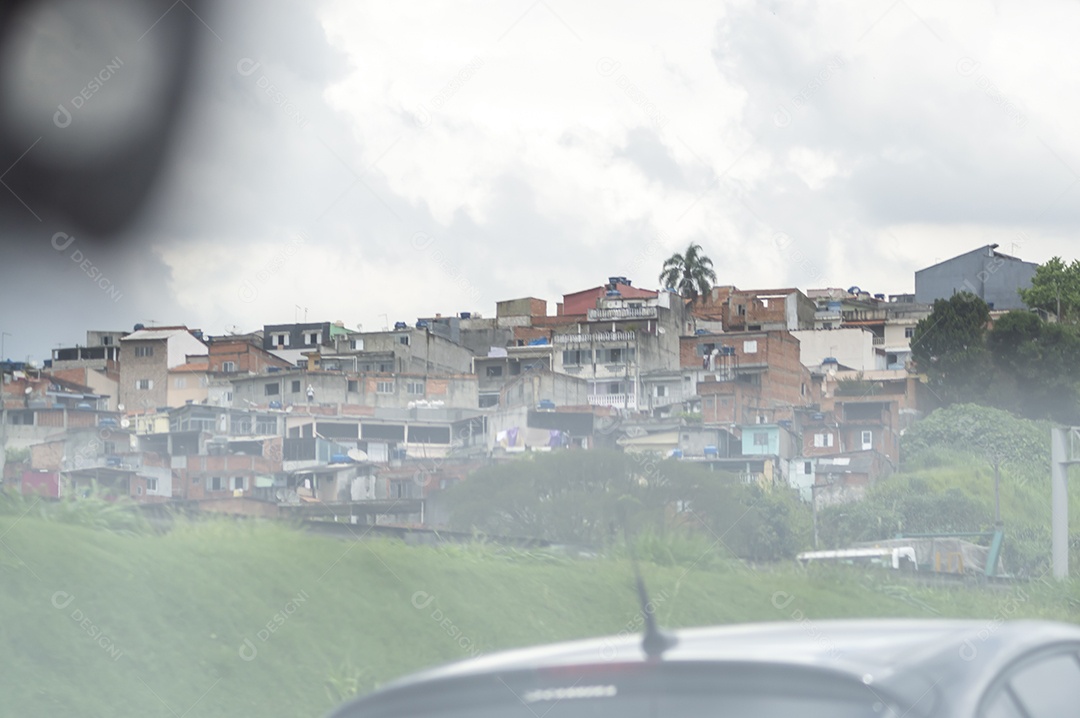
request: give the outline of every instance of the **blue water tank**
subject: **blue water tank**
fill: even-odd
[[[556,407],[555,403],[549,399],[541,399],[538,404],[538,409],[543,410],[554,410]]]
[[[718,450],[716,446],[710,445],[704,447],[704,455],[707,457],[718,457]]]
[[[470,319],[471,317],[471,312],[466,311],[464,312],[460,312],[459,314],[459,318],[462,319]]]
[[[350,458],[345,454],[333,454],[329,462],[333,464],[348,463]]]
[[[397,330],[404,330],[408,328],[407,322],[397,321],[399,322],[395,322],[394,329]]]
[[[269,409],[281,409],[282,405],[281,401],[277,400],[269,401]]]
[[[683,458],[683,453],[682,449],[675,448],[671,451],[669,455],[672,458],[680,459]]]

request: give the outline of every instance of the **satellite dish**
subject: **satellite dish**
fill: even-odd
[[[125,417],[120,419],[120,426],[125,429],[129,427],[131,422],[128,418]]]
[[[24,391],[24,393],[28,395],[32,393],[33,389],[31,386],[27,386]]]
[[[364,462],[368,461],[368,455],[365,451],[358,449],[351,449],[347,452],[347,456],[354,461],[359,462]]]
[[[117,405],[117,410],[121,412],[125,410],[125,405],[121,403]]]
[[[294,407],[291,403],[290,405],[285,408],[285,412],[288,413],[292,412]]]

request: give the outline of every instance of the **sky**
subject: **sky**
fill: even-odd
[[[859,286],[871,292],[913,292],[915,270],[989,243],[1029,261],[1077,257],[1073,239],[1080,209],[1080,137],[1075,133],[1077,57],[1072,48],[1080,7],[1066,2],[781,2],[568,3],[563,0],[395,4],[333,0],[236,0],[227,11],[167,0],[137,11],[135,1],[66,0],[9,24],[0,65],[0,129],[6,146],[0,171],[0,338],[10,359],[47,358],[52,348],[84,343],[86,330],[181,324],[215,334],[295,321],[336,321],[370,330],[423,316],[469,311],[492,317],[498,300],[527,296],[546,298],[552,314],[561,295],[626,275],[636,285],[655,289],[662,259],[696,241],[713,261],[719,282],[745,288]],[[154,183],[126,169],[103,183],[77,173],[102,168],[166,115],[177,124],[165,166]],[[118,230],[80,223],[78,212],[47,211],[34,192],[73,186],[63,201],[105,212],[113,185],[147,199],[133,221]],[[167,79],[178,27],[193,27],[192,83],[179,108]],[[54,173],[49,180],[18,180],[37,164]]]

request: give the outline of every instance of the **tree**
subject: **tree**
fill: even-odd
[[[989,321],[989,307],[982,299],[968,292],[960,292],[947,299],[935,300],[931,314],[916,324],[911,343],[912,357],[919,371],[927,375],[928,384],[944,402],[984,401],[991,376],[991,367],[985,343],[986,328]]]
[[[1080,323],[1080,260],[1074,260],[1067,265],[1057,256],[1038,266],[1030,288],[1019,290],[1020,299],[1029,307],[1041,309],[1055,314],[1061,321],[1073,324]]]
[[[1080,368],[1080,337],[1074,327],[1056,323],[1047,323],[1032,312],[1011,311],[997,319],[986,340],[996,372],[994,403],[1034,419],[1046,418],[1065,423],[1074,423],[1080,419],[1080,390],[1077,379]]]
[[[659,279],[664,288],[678,292],[682,297],[694,300],[708,295],[716,278],[711,259],[703,254],[701,246],[691,242],[683,254],[675,253],[665,261]]]

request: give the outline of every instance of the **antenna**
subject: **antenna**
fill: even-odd
[[[627,517],[624,510],[622,520],[624,537],[631,563],[637,592],[644,623],[642,646],[647,658],[652,661],[661,661],[665,651],[676,645],[677,641],[676,637],[659,629],[656,623],[654,614],[650,608],[650,604],[643,578],[640,572],[635,550],[629,536]]]

